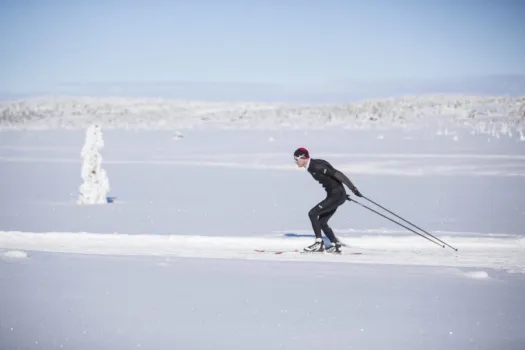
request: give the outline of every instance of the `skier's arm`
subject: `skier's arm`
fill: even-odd
[[[358,190],[356,187],[346,175],[340,171],[330,166],[321,166],[321,169],[316,170],[319,171],[334,178],[335,179],[344,184],[358,197],[362,197],[362,195]]]
[[[333,176],[334,178],[344,184],[354,193],[356,193],[357,189],[355,186],[347,176],[343,173],[341,171],[337,170],[334,169]]]

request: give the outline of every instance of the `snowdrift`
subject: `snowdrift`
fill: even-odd
[[[514,235],[502,235],[498,236],[484,235],[470,236],[463,233],[450,233],[439,238],[451,243],[460,250],[444,249],[417,236],[380,234],[376,235],[357,234],[340,236],[342,242],[351,245],[343,248],[343,254],[303,254],[293,252],[313,242],[311,237],[290,238],[279,236],[251,236],[247,237],[186,235],[163,235],[141,234],[133,235],[121,233],[63,232],[32,232],[0,231],[0,249],[23,251],[34,251],[76,254],[88,254],[122,256],[145,256],[225,259],[248,259],[288,261],[303,261],[376,264],[431,266],[442,266],[462,268],[484,268],[497,269],[514,273],[525,273],[525,237]],[[257,253],[258,249],[269,250],[265,253]],[[284,252],[276,255],[275,251]]]

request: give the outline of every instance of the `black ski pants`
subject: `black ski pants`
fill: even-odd
[[[325,233],[325,234],[332,243],[336,243],[336,238],[331,228],[328,224],[329,219],[333,216],[339,206],[346,202],[346,191],[338,189],[327,193],[327,197],[310,210],[308,214],[315,234],[316,238],[322,238],[321,231]]]

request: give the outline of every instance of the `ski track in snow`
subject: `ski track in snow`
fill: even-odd
[[[36,233],[32,232],[0,231],[0,249],[6,250],[125,256],[144,256],[223,259],[244,259],[278,261],[306,261],[346,263],[433,266],[464,268],[485,268],[502,270],[514,273],[525,273],[525,237],[506,235],[494,236],[479,236],[455,234],[435,236],[452,246],[458,248],[457,252],[448,247],[442,248],[418,236],[370,235],[364,234],[340,235],[341,242],[351,246],[344,247],[343,254],[304,254],[292,252],[286,252],[282,254],[266,253],[257,253],[256,248],[276,251],[301,249],[313,240],[309,237],[297,237],[291,238],[280,235],[267,236],[233,237],[188,236],[182,235],[137,235],[78,232],[50,232]],[[360,255],[351,254],[355,252],[363,253]]]

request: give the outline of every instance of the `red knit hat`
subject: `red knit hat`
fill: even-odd
[[[309,158],[309,151],[305,148],[302,147],[295,150],[294,155],[294,157],[305,158]]]

